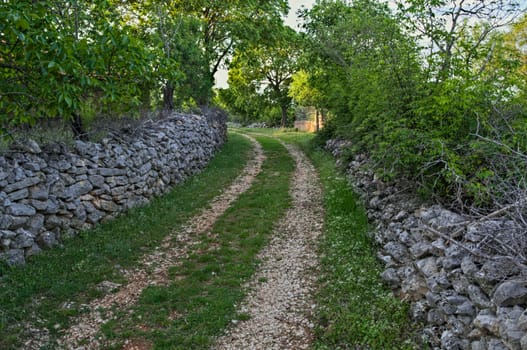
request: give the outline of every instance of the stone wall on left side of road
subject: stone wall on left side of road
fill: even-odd
[[[0,158],[0,258],[11,265],[22,265],[27,257],[58,244],[67,236],[71,236],[82,230],[90,228],[102,221],[110,219],[126,209],[146,203],[153,197],[166,192],[174,186],[203,169],[226,140],[226,121],[219,115],[206,116],[174,114],[167,119],[145,122],[138,129],[115,132],[99,143],[77,141],[72,149],[61,144],[41,146],[30,140],[15,147]]]

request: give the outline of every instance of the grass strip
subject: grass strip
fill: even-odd
[[[103,330],[107,338],[112,338],[116,348],[120,348],[125,338],[140,342],[148,342],[155,349],[204,349],[209,347],[216,336],[220,335],[231,324],[232,320],[244,320],[249,316],[236,314],[236,306],[244,297],[243,285],[255,271],[258,264],[256,255],[267,242],[275,224],[290,204],[290,197],[288,192],[291,175],[295,167],[294,162],[284,147],[275,139],[259,138],[267,157],[258,176],[250,189],[239,197],[236,201],[215,224],[211,233],[201,235],[201,242],[182,266],[173,267],[170,272],[172,283],[169,287],[154,286],[147,288],[143,293],[131,316],[124,314],[122,319],[106,324]]]
[[[320,280],[320,289],[317,296],[318,308],[315,349],[349,349],[353,348],[380,349],[416,349],[408,309],[408,304],[395,297],[383,283],[380,277],[382,267],[376,256],[377,249],[368,234],[369,228],[365,210],[356,194],[352,191],[345,177],[336,170],[334,160],[325,152],[307,148],[307,153],[319,171],[325,194],[325,235],[320,247],[320,254],[323,274]]]
[[[54,333],[68,326],[71,316],[79,315],[80,305],[100,295],[94,286],[102,281],[124,282],[119,269],[133,267],[141,256],[153,250],[167,234],[178,228],[217,195],[240,173],[250,156],[251,143],[241,135],[231,135],[230,139],[202,173],[175,187],[170,193],[155,199],[148,205],[130,210],[117,218],[94,229],[83,232],[74,238],[68,240],[61,246],[31,258],[26,266],[19,268],[10,268],[0,265],[0,349],[19,349],[24,338],[22,323],[29,323],[40,328],[48,328]],[[64,302],[74,302],[68,307],[63,307]]]

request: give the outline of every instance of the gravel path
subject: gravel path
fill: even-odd
[[[316,253],[316,241],[322,232],[323,222],[322,192],[316,171],[303,153],[291,146],[286,146],[296,162],[296,170],[293,176],[290,192],[293,199],[293,205],[278,224],[271,242],[258,256],[263,262],[258,271],[247,286],[249,292],[247,297],[239,308],[239,312],[251,316],[248,321],[233,321],[233,327],[223,336],[218,339],[213,348],[219,350],[242,349],[261,350],[282,349],[308,349],[313,339],[310,317],[315,306],[312,296],[316,287],[316,272],[318,261]]]
[[[159,247],[152,253],[143,257],[138,268],[124,272],[128,280],[128,284],[121,286],[115,286],[117,291],[95,300],[85,306],[87,313],[75,320],[75,324],[66,331],[64,335],[59,341],[61,347],[67,349],[76,349],[80,350],[97,349],[101,347],[101,340],[96,338],[101,325],[114,317],[116,310],[124,310],[136,303],[143,290],[150,285],[165,285],[169,283],[167,272],[169,267],[178,265],[187,257],[190,247],[197,243],[196,236],[211,229],[214,223],[237,198],[250,187],[256,176],[260,173],[262,164],[265,158],[261,145],[253,139],[249,137],[254,146],[254,155],[243,171],[227,189],[220,195],[211,201],[210,206],[200,214],[190,219],[181,231],[168,235]],[[125,348],[134,349],[134,344],[125,344]],[[107,283],[111,289],[112,283]]]

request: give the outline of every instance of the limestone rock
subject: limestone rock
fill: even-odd
[[[487,310],[482,310],[477,316],[474,320],[474,325],[480,329],[484,330],[496,336],[499,336],[499,322],[496,316],[491,313],[491,312]]]
[[[66,188],[64,192],[64,198],[69,199],[67,200],[72,200],[86,194],[90,192],[93,188],[92,184],[88,181],[80,181]]]
[[[31,206],[25,204],[21,204],[16,203],[12,204],[6,208],[6,212],[8,215],[19,216],[31,216],[36,214],[36,209]]]
[[[23,189],[9,193],[8,198],[12,201],[19,201],[19,200],[27,198],[29,194],[29,192],[27,188],[23,188]]]
[[[37,237],[37,243],[38,241],[40,247],[45,248],[50,248],[58,244],[58,242],[56,238],[56,235],[52,232],[47,231],[42,233]]]
[[[24,251],[20,249],[11,249],[6,252],[2,253],[0,253],[0,260],[2,260],[6,262],[9,266],[20,266],[25,264],[25,260]]]
[[[28,248],[32,246],[34,242],[34,235],[30,232],[26,230],[22,229],[17,230],[17,235],[14,240],[13,245],[12,243],[13,248],[17,249]]]
[[[525,349],[527,349],[527,334],[523,335],[520,341],[520,346],[522,350]]]
[[[421,258],[425,257],[432,254],[434,248],[431,244],[426,241],[418,241],[410,247],[410,252],[414,258],[418,259]]]
[[[527,282],[523,281],[513,281],[506,281],[500,284],[496,289],[493,296],[493,302],[500,306],[509,306],[525,304],[527,301]]]
[[[452,332],[448,330],[447,330],[442,333],[441,338],[441,346],[443,349],[456,350],[460,350],[465,349],[464,344],[463,346],[463,341]]]
[[[399,286],[401,282],[396,270],[393,268],[388,268],[381,274],[381,278],[391,287],[393,288]]]
[[[518,319],[517,324],[519,328],[520,329],[525,332],[527,333],[527,310],[524,310]]]
[[[21,180],[8,185],[4,187],[3,191],[9,194],[9,193],[23,189],[37,184],[40,182],[40,178],[36,177],[26,177]]]
[[[491,307],[491,303],[489,299],[485,293],[478,286],[470,284],[467,288],[467,292],[470,299],[478,308],[483,309],[489,308]]]
[[[105,294],[108,294],[117,290],[121,287],[121,284],[112,282],[110,281],[103,281],[96,285],[95,289]]]
[[[465,221],[465,220],[462,216],[451,211],[445,209],[437,205],[424,209],[418,214],[424,223],[437,229],[441,230],[449,228],[454,227]]]
[[[399,243],[395,242],[389,242],[384,246],[384,250],[387,254],[391,256],[396,260],[400,262],[403,262],[408,260],[408,256],[409,256],[407,248],[403,245]]]
[[[497,316],[499,324],[499,331],[500,337],[505,344],[511,349],[520,350],[520,345],[521,339],[526,333],[520,329],[518,323],[519,318],[524,310],[520,306],[516,306],[513,308],[498,308]]]
[[[488,350],[510,350],[501,340],[494,338],[492,338],[487,342]]]

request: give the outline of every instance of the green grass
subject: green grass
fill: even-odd
[[[365,210],[345,179],[335,168],[334,162],[328,154],[321,151],[304,147],[319,172],[324,189],[325,213],[325,233],[320,248],[321,261],[323,274],[320,280],[320,287],[317,297],[318,305],[315,349],[407,349],[420,348],[415,344],[407,304],[396,298],[382,282],[380,275],[382,267],[376,256],[376,248],[367,233],[369,229]],[[300,139],[305,146],[307,141]]]
[[[134,266],[140,257],[153,249],[168,233],[177,228],[203,207],[238,175],[249,157],[250,142],[239,135],[231,135],[230,139],[209,165],[205,171],[178,186],[170,193],[152,201],[149,205],[131,210],[112,221],[102,225],[95,229],[81,233],[76,237],[65,242],[63,247],[52,249],[32,258],[26,266],[21,268],[9,268],[0,265],[0,349],[20,348],[20,343],[23,339],[22,329],[18,324],[28,322],[35,326],[48,328],[54,333],[66,327],[73,316],[78,315],[80,305],[99,295],[94,286],[104,280],[123,282],[119,269]],[[67,309],[60,306],[66,301],[74,301],[73,307]]]
[[[255,256],[267,242],[275,224],[290,204],[288,190],[291,175],[294,169],[294,162],[284,147],[275,140],[268,138],[259,138],[267,157],[263,165],[262,170],[249,190],[243,194],[239,198],[214,225],[211,235],[202,235],[200,244],[182,266],[172,268],[170,274],[173,280],[168,287],[149,287],[143,293],[131,316],[125,312],[119,320],[104,327],[104,334],[113,341],[118,349],[124,339],[135,338],[152,343],[155,349],[207,349],[214,338],[222,333],[232,320],[245,320],[250,316],[236,313],[236,306],[244,296],[243,284],[254,273],[258,263]]]

